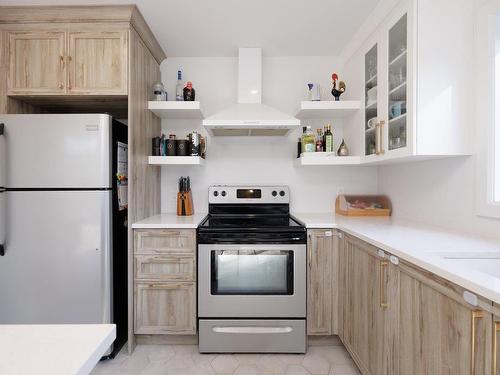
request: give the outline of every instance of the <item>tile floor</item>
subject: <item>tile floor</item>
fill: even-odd
[[[311,346],[306,355],[284,354],[222,354],[218,355],[208,354],[199,354],[197,346],[191,345],[139,345],[130,357],[122,351],[112,360],[100,362],[90,375],[231,375],[356,375],[360,374],[343,346]]]

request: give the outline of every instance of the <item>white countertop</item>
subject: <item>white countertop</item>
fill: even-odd
[[[332,213],[293,213],[293,216],[303,223],[307,228],[337,228],[343,231],[438,275],[495,302],[500,304],[500,270],[491,269],[496,263],[500,264],[500,241],[485,238],[413,222],[384,217],[347,217],[336,215]],[[475,258],[486,258],[483,268],[473,268],[472,262],[446,259],[445,256],[452,257]],[[491,268],[489,272],[483,270],[484,266]]]
[[[33,374],[44,375],[71,375],[76,374],[81,375],[90,373],[100,359],[106,352],[116,337],[116,326],[111,324],[100,324],[98,325],[0,325],[0,374],[17,375]]]
[[[203,219],[206,217],[207,213],[196,213],[190,216],[178,216],[174,213],[165,213],[153,216],[132,224],[132,229],[196,229]]]

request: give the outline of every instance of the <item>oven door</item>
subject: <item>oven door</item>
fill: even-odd
[[[212,317],[225,318],[305,318],[306,314],[306,245],[205,245],[199,244],[198,249],[198,263],[199,283],[198,289],[199,317],[204,318]]]

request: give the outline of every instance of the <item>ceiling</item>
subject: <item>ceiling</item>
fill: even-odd
[[[171,57],[206,56],[237,56],[237,47],[262,47],[265,56],[338,56],[354,34],[378,4],[379,0],[191,0],[187,1],[177,0],[103,0],[66,0],[62,1],[46,0],[0,0],[0,5],[56,5],[136,3],[167,55]]]

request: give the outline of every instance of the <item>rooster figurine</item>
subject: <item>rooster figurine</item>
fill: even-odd
[[[340,97],[340,95],[344,93],[346,89],[346,86],[344,81],[339,81],[338,84],[338,89],[337,87],[338,75],[335,73],[333,73],[332,76],[333,83],[333,87],[331,92],[335,99],[335,101],[339,101]]]

